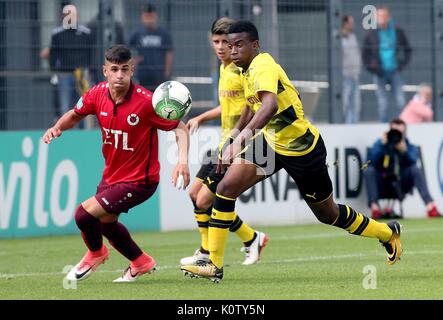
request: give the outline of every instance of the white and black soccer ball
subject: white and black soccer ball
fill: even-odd
[[[166,81],[158,86],[155,90],[152,97],[152,103],[154,108],[157,115],[162,118],[168,120],[179,120],[185,116],[189,111],[191,107],[192,101],[191,95],[189,90],[186,86],[181,83],[177,81]]]

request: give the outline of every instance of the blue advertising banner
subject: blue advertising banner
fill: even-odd
[[[102,174],[104,162],[101,152],[101,134],[99,130],[73,130],[65,133],[49,145],[44,144],[41,140],[42,132],[25,131],[21,132],[0,132],[0,143],[2,151],[0,155],[0,238],[69,234],[79,232],[74,220],[74,212],[79,203],[94,195]],[[148,201],[122,215],[121,220],[131,231],[160,230],[159,190]]]

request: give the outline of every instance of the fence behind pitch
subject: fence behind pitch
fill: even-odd
[[[223,15],[252,20],[259,28],[262,49],[271,52],[278,60],[301,91],[308,115],[317,122],[329,122],[333,113],[341,113],[340,107],[331,102],[328,87],[336,85],[330,71],[337,71],[339,65],[327,63],[332,48],[328,37],[338,35],[336,29],[342,14],[352,14],[356,21],[356,33],[360,43],[367,31],[362,28],[363,8],[367,3],[362,0],[225,0],[152,0],[158,9],[160,24],[171,31],[174,44],[173,76],[188,85],[193,95],[194,105],[191,116],[215,105],[216,85],[213,80],[217,78],[217,63],[209,44],[208,31],[214,19]],[[50,45],[51,32],[59,24],[63,1],[55,0],[0,0],[0,129],[39,129],[47,127],[55,119],[56,88],[50,84],[51,73],[46,60],[40,58],[40,51]],[[422,82],[430,82],[440,86],[438,73],[442,66],[436,48],[443,40],[437,37],[439,29],[443,28],[442,18],[437,9],[442,0],[406,1],[385,0],[391,9],[394,20],[405,29],[413,49],[412,60],[404,72],[408,99],[412,96],[416,85]],[[99,20],[109,19],[121,22],[126,40],[131,32],[140,25],[140,13],[145,0],[74,0],[73,4],[77,6],[79,23],[87,24],[97,16],[100,5],[111,7],[110,15],[104,15]],[[363,99],[362,121],[373,121],[377,119],[374,89],[371,77],[363,70],[361,79]],[[437,111],[442,108],[443,88],[437,87],[435,91],[440,104]],[[334,22],[327,18],[332,4],[337,4],[340,10],[330,16]],[[103,49],[103,43],[94,43],[94,49]],[[442,112],[438,112],[436,117],[440,120]]]

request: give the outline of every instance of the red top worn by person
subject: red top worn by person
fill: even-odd
[[[179,121],[168,121],[158,117],[154,111],[151,99],[153,94],[146,89],[133,83],[134,66],[129,49],[122,45],[116,45],[106,50],[103,71],[107,81],[97,85],[87,92],[77,103],[74,109],[64,114],[55,125],[47,130],[42,139],[45,143],[49,143],[64,131],[74,127],[89,113],[97,117],[102,133],[102,150],[105,161],[103,176],[95,195],[86,200],[79,205],[74,216],[88,250],[82,259],[67,275],[67,280],[78,281],[88,278],[109,256],[108,248],[103,244],[103,235],[109,240],[110,244],[130,261],[130,265],[115,282],[130,282],[145,274],[155,270],[156,262],[134,242],[125,226],[117,220],[121,212],[125,212],[149,199],[155,193],[159,180],[158,142],[157,129],[168,131],[175,129],[179,153],[178,163],[173,172],[173,185],[177,183],[179,175],[184,177],[184,189],[189,183],[189,169],[187,163],[188,156],[189,134],[185,125]]]

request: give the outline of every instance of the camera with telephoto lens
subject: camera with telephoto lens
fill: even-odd
[[[387,134],[387,140],[389,145],[395,145],[399,143],[403,138],[403,136],[401,132],[399,130],[395,129],[390,129]]]

